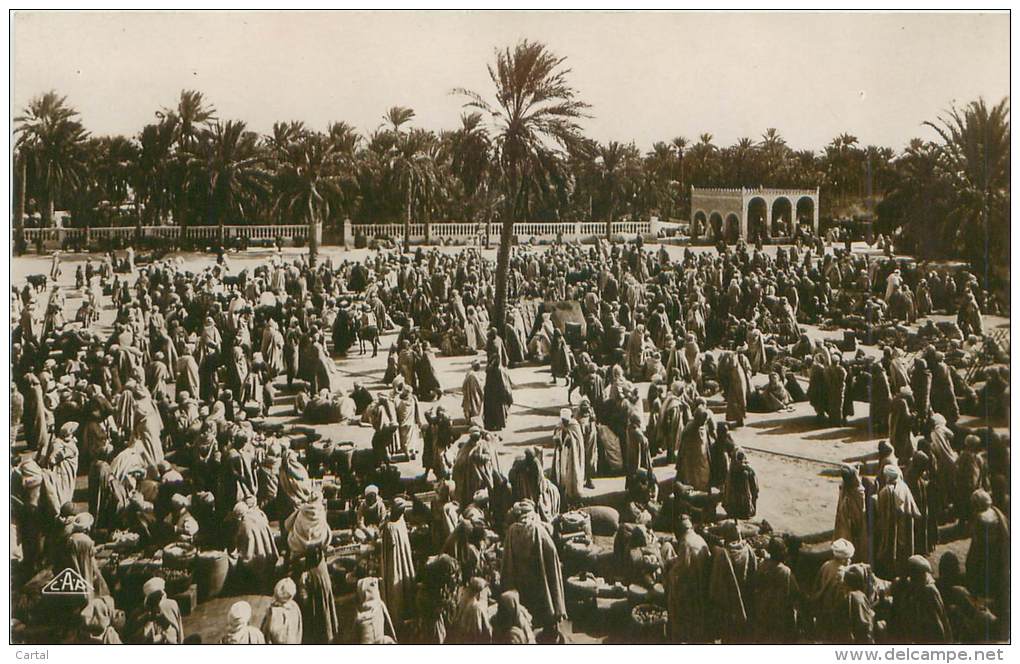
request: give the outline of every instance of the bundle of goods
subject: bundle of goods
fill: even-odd
[[[729,541],[737,538],[748,541],[751,546],[757,549],[766,547],[773,534],[773,529],[767,520],[756,521],[728,520],[723,522],[712,524],[705,528],[706,534],[719,542]],[[736,523],[736,531],[733,530]]]
[[[806,364],[802,359],[785,354],[781,354],[773,360],[773,368],[781,366],[795,373],[800,373],[805,368]]]
[[[632,632],[630,642],[635,643],[664,643],[666,639],[666,628],[668,621],[668,613],[663,607],[653,604],[638,604],[631,611]]]
[[[165,591],[171,597],[186,592],[192,583],[193,577],[193,573],[190,569],[170,568],[163,566],[155,571],[154,576],[163,578],[166,584]]]
[[[579,507],[579,511],[589,516],[590,530],[591,535],[595,536],[610,537],[615,536],[620,524],[620,514],[618,510],[609,506],[597,505]]]
[[[291,449],[300,451],[304,450],[323,437],[322,435],[309,427],[300,426],[292,428],[288,434]]]
[[[360,544],[355,541],[330,548],[327,555],[328,565],[334,585],[340,590],[353,592],[358,579],[369,576],[380,576],[380,559],[375,544]]]
[[[354,444],[346,441],[338,443],[328,439],[320,439],[307,446],[306,453],[306,464],[310,474],[315,475],[328,471],[342,475],[350,473]]]
[[[143,598],[142,588],[145,582],[163,570],[161,561],[151,558],[136,556],[128,556],[119,560],[117,567],[117,577],[119,581],[119,593],[116,599],[117,606],[132,607],[138,605]]]
[[[714,520],[718,505],[722,499],[722,494],[718,487],[711,487],[708,492],[700,491],[691,486],[678,482],[674,482],[672,495],[667,499],[663,509],[663,513],[668,513],[672,516],[674,523],[684,514],[689,515],[694,523],[707,523]]]
[[[219,596],[225,586],[230,569],[230,559],[225,551],[216,550],[198,552],[194,562],[194,578],[198,588],[198,597],[201,602]]]
[[[311,424],[329,424],[342,423],[356,416],[356,406],[351,398],[341,395],[334,394],[330,395],[315,395],[309,402],[303,412],[303,420]]]
[[[592,543],[592,528],[591,517],[589,513],[575,510],[563,513],[553,521],[555,540],[561,546],[567,542],[577,542]]]
[[[120,553],[129,553],[137,550],[139,546],[140,535],[136,533],[124,530],[115,530],[112,534],[109,541],[105,547],[118,551]]]
[[[608,569],[612,570],[612,551],[608,548],[583,540],[568,540],[563,544],[561,556],[561,562],[565,575],[588,572],[598,573]]]
[[[182,542],[176,542],[166,546],[162,550],[162,560],[164,568],[173,569],[191,569],[197,557],[198,551],[193,545]]]

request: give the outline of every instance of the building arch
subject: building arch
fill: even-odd
[[[708,229],[708,219],[706,214],[703,210],[699,210],[694,213],[692,220],[691,235],[693,239],[698,239],[705,235]]]
[[[798,224],[803,223],[813,224],[815,213],[815,200],[809,196],[801,196],[796,203],[796,219]]]
[[[769,236],[768,227],[769,206],[765,199],[759,196],[755,196],[748,201],[747,206],[747,211],[745,216],[747,232],[746,239],[749,242],[755,242],[760,237],[763,239]]]
[[[713,211],[709,217],[709,226],[711,230],[711,236],[712,241],[716,242],[723,237],[723,217],[719,212]]]
[[[731,213],[726,217],[725,226],[725,236],[727,244],[735,244],[740,239],[741,233],[741,227],[739,215],[735,213]]]
[[[793,205],[790,199],[784,196],[780,196],[773,201],[771,214],[770,237],[784,237],[792,235]]]

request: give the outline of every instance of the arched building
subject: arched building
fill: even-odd
[[[819,189],[701,188],[691,186],[691,239],[709,239],[714,241],[723,236],[728,244],[734,244],[739,237],[751,242],[761,232],[765,238],[775,240],[792,237],[794,228],[793,221],[799,224],[809,224],[816,233],[819,223],[818,209]]]

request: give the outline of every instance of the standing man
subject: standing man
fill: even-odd
[[[580,426],[584,445],[584,465],[585,489],[595,489],[593,479],[597,471],[598,457],[597,434],[597,419],[588,397],[582,397],[581,402],[578,408],[577,421]]]
[[[564,504],[570,505],[578,502],[581,497],[581,488],[585,477],[584,462],[584,439],[581,427],[578,421],[574,419],[568,407],[560,410],[560,419],[553,434],[554,450],[552,472],[552,481],[559,488]]]
[[[462,406],[466,423],[470,424],[482,414],[484,398],[484,377],[481,371],[481,363],[477,360],[473,360],[470,369],[465,376],[462,386]]]
[[[381,557],[382,591],[383,598],[395,624],[401,624],[414,604],[416,587],[414,566],[408,530],[404,517],[405,512],[411,503],[399,495],[394,500],[388,519],[382,526],[382,553]]]

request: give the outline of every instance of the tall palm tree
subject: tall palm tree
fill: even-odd
[[[603,195],[608,196],[608,210],[606,222],[606,235],[607,241],[612,239],[612,225],[619,200],[633,187],[640,167],[637,162],[639,153],[633,143],[625,145],[615,141],[611,141],[607,144],[599,147],[599,154],[596,162],[598,166],[599,179]]]
[[[835,138],[826,148],[826,169],[830,184],[836,193],[841,204],[845,205],[849,195],[857,189],[860,181],[862,160],[862,154],[859,148],[859,139],[854,135],[844,132]]]
[[[132,169],[132,185],[135,191],[135,196],[143,211],[138,224],[153,223],[156,219],[163,220],[173,209],[175,197],[173,188],[175,183],[173,162],[175,137],[173,124],[165,122],[147,124],[136,138],[138,147]]]
[[[433,151],[436,139],[432,133],[421,129],[414,129],[399,135],[391,154],[389,169],[404,197],[405,209],[403,240],[404,251],[410,251],[410,227],[413,209],[416,204],[420,206],[428,200],[438,183],[436,164]]]
[[[353,169],[344,152],[343,146],[335,141],[332,136],[307,132],[295,140],[287,142],[280,147],[276,155],[277,162],[275,210],[290,219],[304,219],[309,225],[309,263],[313,268],[317,263],[318,241],[316,226],[329,216],[331,207],[330,203],[340,199],[342,185],[353,178]]]
[[[643,165],[643,172],[645,183],[644,190],[647,197],[645,200],[659,210],[660,214],[668,220],[672,216],[676,181],[674,180],[675,160],[672,146],[666,142],[658,141],[652,145],[652,150],[647,153]]]
[[[693,183],[703,186],[712,186],[717,184],[717,171],[721,164],[718,158],[718,148],[713,142],[713,134],[705,132],[699,135],[698,141],[690,147],[689,153],[693,166]]]
[[[199,192],[204,185],[204,174],[192,172],[193,154],[201,149],[199,143],[209,137],[211,124],[216,121],[216,109],[207,103],[202,93],[194,90],[182,90],[176,108],[163,108],[156,116],[175,136],[174,157],[171,163],[174,201],[173,206],[175,222],[183,228],[187,226],[190,216],[194,214],[196,206],[200,204]]]
[[[977,264],[985,268],[987,284],[990,265],[1000,263],[1009,264],[1010,142],[1011,135],[1009,99],[1005,98],[990,108],[982,98],[972,102],[961,108],[953,107],[936,122],[924,122],[936,131],[942,141],[936,146],[940,170],[951,183],[956,193],[953,218],[962,236],[962,249]],[[980,233],[972,232],[976,227]]]
[[[782,181],[786,170],[786,158],[789,152],[786,142],[776,128],[767,128],[761,138],[760,147],[762,156],[764,157],[765,175],[769,184],[774,186]]]
[[[748,137],[741,137],[728,151],[729,165],[732,169],[732,182],[741,186],[748,186],[755,182],[755,176],[760,175],[754,167],[753,163],[757,154],[757,149],[752,139]]]
[[[566,81],[570,70],[564,67],[565,58],[556,56],[542,43],[522,40],[514,47],[496,51],[494,63],[488,66],[489,77],[495,88],[495,105],[480,94],[463,88],[453,91],[467,97],[466,107],[477,109],[490,117],[494,125],[495,149],[504,192],[504,210],[497,262],[494,323],[497,330],[502,330],[505,316],[510,249],[514,223],[519,213],[526,208],[528,182],[548,172],[551,158],[558,157],[563,149],[578,141],[580,134],[579,120],[587,117],[588,104],[578,99],[578,92]]]
[[[359,211],[363,219],[369,222],[390,222],[396,214],[400,214],[403,206],[399,202],[399,193],[395,188],[389,173],[391,155],[397,141],[397,134],[390,130],[378,129],[369,134],[357,155],[357,169],[358,187],[361,197],[361,205]]]
[[[681,195],[681,206],[680,215],[684,213],[683,206],[688,197],[688,193],[685,183],[685,160],[686,152],[689,142],[687,138],[683,136],[677,136],[672,139],[671,144],[676,151],[677,155],[677,166],[678,174],[677,179]]]
[[[958,228],[950,218],[953,197],[951,183],[940,173],[938,152],[935,144],[914,137],[897,160],[891,184],[878,206],[877,231],[891,235],[899,230],[901,246],[921,257],[929,258],[953,254],[953,247],[956,243]]]
[[[451,173],[459,183],[464,196],[466,218],[476,222],[478,215],[487,213],[491,208],[491,193],[493,189],[490,185],[492,173],[492,143],[480,112],[461,115],[461,127],[448,135],[450,145],[449,156]]]
[[[84,178],[85,146],[88,135],[78,118],[79,113],[67,104],[66,98],[51,91],[31,100],[21,116],[14,118],[16,139],[15,148],[26,169],[24,180],[28,179],[29,171],[34,192],[40,202],[43,226],[51,226],[53,221],[55,201],[61,194],[76,186]],[[23,219],[15,221],[23,226]]]
[[[222,227],[225,219],[236,220],[242,219],[253,210],[258,199],[267,193],[269,174],[264,165],[265,155],[259,148],[257,135],[246,130],[246,124],[242,121],[231,120],[223,123],[216,120],[195,144],[189,156],[189,165],[196,171],[204,174],[203,188],[205,197],[207,224]]]

